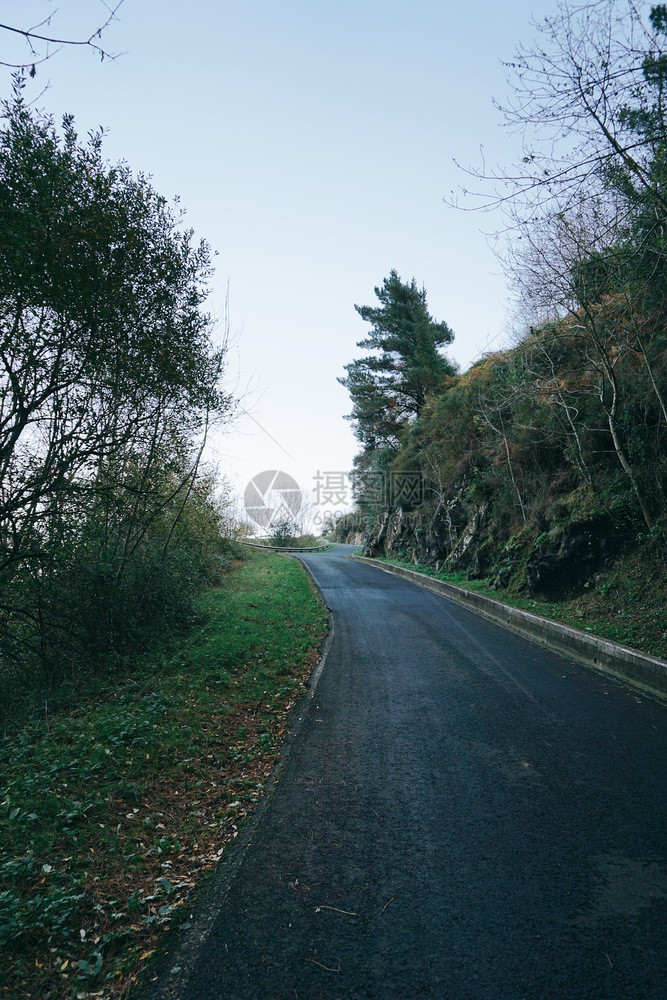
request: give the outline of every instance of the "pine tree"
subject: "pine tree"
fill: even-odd
[[[347,375],[338,380],[347,388],[353,402],[353,410],[348,418],[354,423],[356,435],[367,451],[397,446],[401,430],[419,416],[428,395],[442,388],[448,376],[455,374],[455,366],[439,350],[453,340],[453,332],[445,322],[436,322],[428,312],[425,289],[418,287],[414,278],[404,283],[393,269],[381,286],[374,289],[380,306],[354,306],[358,313],[372,328],[368,337],[358,342],[357,346],[373,353],[369,356],[355,360],[345,366]]]

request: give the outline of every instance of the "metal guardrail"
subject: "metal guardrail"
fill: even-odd
[[[292,552],[311,552],[322,551],[328,548],[333,543],[327,543],[316,546],[277,546],[258,543],[254,543],[244,540],[240,540],[243,545],[260,549],[287,553]]]

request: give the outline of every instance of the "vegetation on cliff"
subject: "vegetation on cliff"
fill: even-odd
[[[603,598],[618,590],[618,566],[630,573],[634,606],[656,621],[650,642],[654,651],[665,650],[663,594],[665,575],[667,512],[667,212],[667,122],[664,95],[667,82],[667,7],[654,7],[647,27],[633,13],[633,49],[627,46],[627,24],[617,15],[621,4],[612,2],[571,10],[563,6],[558,17],[542,26],[548,40],[516,58],[517,90],[523,93],[523,127],[534,140],[516,173],[501,176],[513,226],[507,257],[523,310],[531,316],[517,345],[484,357],[463,374],[439,372],[419,412],[401,414],[400,426],[382,446],[359,433],[362,451],[357,461],[357,498],[364,521],[367,553],[397,556],[482,580],[494,587],[554,601],[595,592]],[[550,159],[539,151],[540,127],[550,130]],[[616,72],[601,64],[604,38]],[[420,488],[395,489],[410,477]],[[571,141],[563,143],[568,121]]]

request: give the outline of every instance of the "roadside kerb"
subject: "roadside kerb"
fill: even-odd
[[[498,601],[419,572],[371,558],[353,555],[355,559],[434,591],[552,650],[577,660],[585,665],[663,701],[667,701],[667,661],[654,657],[507,605]]]

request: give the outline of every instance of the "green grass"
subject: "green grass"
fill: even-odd
[[[8,997],[69,997],[90,991],[100,997],[123,996],[167,928],[178,920],[196,883],[214,867],[245,815],[254,808],[275,763],[289,709],[302,691],[326,629],[327,613],[298,561],[250,549],[248,559],[231,572],[223,585],[201,598],[201,624],[187,635],[87,693],[80,691],[70,707],[31,722],[4,743],[0,751],[0,980]]]
[[[619,560],[615,565],[602,574],[581,594],[558,601],[539,600],[510,591],[493,588],[481,580],[468,580],[463,572],[438,572],[430,567],[406,561],[384,557],[382,561],[417,571],[431,577],[452,583],[464,589],[475,592],[512,606],[667,660],[667,616],[665,606],[665,575],[662,566],[648,564],[644,553],[636,551]]]

